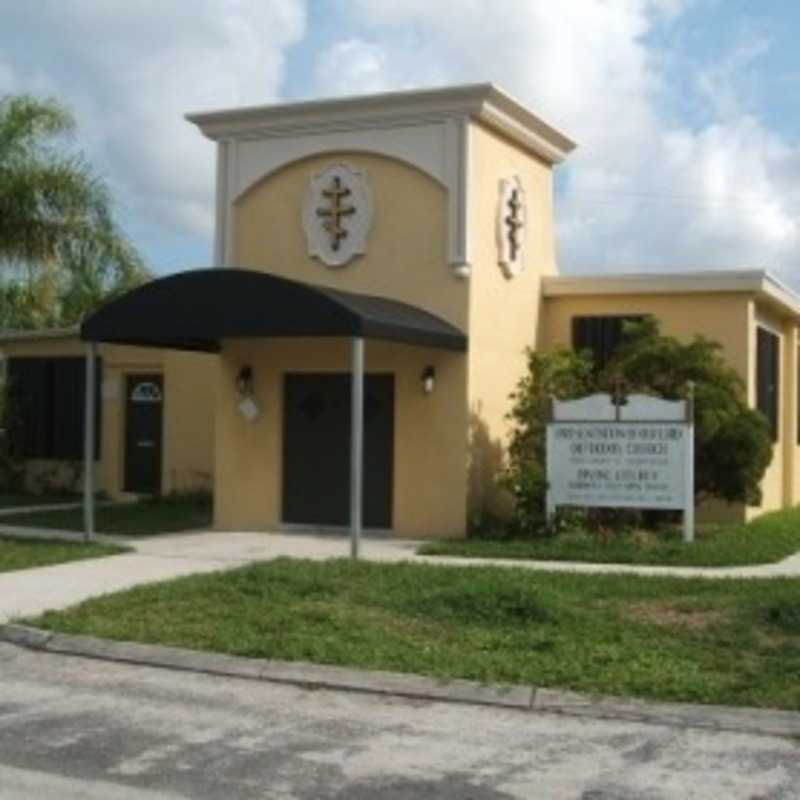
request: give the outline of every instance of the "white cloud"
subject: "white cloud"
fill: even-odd
[[[353,0],[354,14],[368,33],[356,45],[339,43],[320,56],[318,65],[334,62],[352,86],[390,88],[458,81],[494,80],[580,142],[580,147],[570,159],[558,211],[562,262],[572,269],[604,269],[728,267],[756,264],[784,267],[798,259],[800,242],[797,217],[800,201],[796,178],[800,172],[800,143],[790,143],[767,129],[751,110],[737,103],[741,75],[770,45],[757,35],[743,40],[718,66],[700,75],[695,86],[687,87],[707,108],[710,121],[698,130],[677,123],[664,112],[667,90],[664,54],[655,50],[648,35],[674,22],[689,5],[689,0],[562,0],[556,10],[551,2],[470,0],[407,0],[395,4]],[[321,88],[337,92],[335,84],[321,82]],[[369,54],[370,70],[363,71],[364,54]]]
[[[379,45],[358,39],[347,39],[336,43],[323,52],[316,63],[315,74],[315,82],[321,95],[340,95],[383,91],[391,82],[386,73],[387,54]]]
[[[369,0],[339,0],[343,14],[318,20],[317,26],[336,25],[342,34],[319,53],[308,47],[308,84],[293,87],[305,94],[345,94],[465,81],[494,80],[580,143],[562,172],[558,214],[562,262],[570,268],[620,269],[793,264],[800,253],[800,144],[773,131],[758,115],[758,61],[771,42],[745,26],[736,45],[691,80],[679,73],[680,86],[668,85],[676,76],[674,54],[656,49],[654,45],[694,0],[559,0],[419,0],[392,3]],[[306,7],[321,14],[320,5],[302,0],[41,0],[20,5],[0,31],[0,92],[27,90],[62,98],[75,109],[80,126],[78,140],[114,187],[123,218],[166,237],[209,238],[212,216],[213,146],[182,118],[186,111],[279,100],[286,78],[286,52],[304,39]],[[703,108],[703,122],[691,125],[673,118],[667,98],[679,91],[688,94],[693,108]]]
[[[182,118],[186,111],[276,101],[284,78],[285,51],[305,34],[304,0],[135,0],[69,0],[40,0],[34,11],[18,15],[12,37],[35,36],[55,93],[77,111],[80,143],[86,146],[89,157],[103,169],[117,191],[125,210],[139,219],[158,222],[173,230],[209,236],[212,220],[214,147]],[[37,78],[32,69],[17,68],[15,90],[38,91]]]

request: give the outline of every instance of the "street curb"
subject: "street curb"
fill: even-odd
[[[628,698],[601,696],[516,685],[493,685],[464,680],[438,680],[418,675],[295,662],[254,659],[164,646],[107,640],[86,636],[55,633],[20,625],[0,625],[0,641],[44,652],[154,667],[293,685],[307,689],[340,690],[400,697],[424,701],[451,702],[595,719],[620,720],[686,728],[697,728],[800,739],[800,712],[753,708],[652,702]]]

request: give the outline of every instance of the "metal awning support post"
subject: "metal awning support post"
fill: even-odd
[[[96,394],[95,388],[96,380],[96,357],[97,347],[95,342],[88,342],[86,350],[86,369],[84,433],[83,503],[84,507],[84,539],[88,541],[93,539],[95,531],[94,485]]]
[[[364,338],[355,337],[352,341],[351,417],[351,464],[350,487],[350,554],[353,559],[358,559],[362,525],[363,461],[363,433],[364,361]]]

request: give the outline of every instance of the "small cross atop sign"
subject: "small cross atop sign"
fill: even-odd
[[[518,232],[523,228],[523,222],[521,218],[522,203],[519,197],[519,189],[513,189],[507,202],[509,213],[504,219],[507,229],[507,235],[511,261],[516,261],[520,247],[520,243],[518,239]]]
[[[616,375],[612,382],[612,393],[611,395],[614,406],[618,408],[627,403],[626,394],[626,389],[627,383],[621,375]]]
[[[324,219],[323,228],[329,234],[331,247],[334,251],[338,250],[342,239],[348,237],[348,231],[342,226],[343,218],[355,214],[356,210],[355,206],[344,204],[343,199],[351,194],[351,190],[343,185],[339,176],[334,176],[328,189],[322,190],[322,195],[330,200],[330,207],[316,209],[317,216]]]

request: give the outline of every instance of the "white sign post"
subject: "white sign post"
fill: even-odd
[[[558,506],[615,507],[682,510],[684,541],[694,541],[694,440],[692,400],[669,401],[633,393],[623,403],[606,394],[595,395],[572,401],[553,400],[551,419],[547,427],[547,516],[550,523]]]

